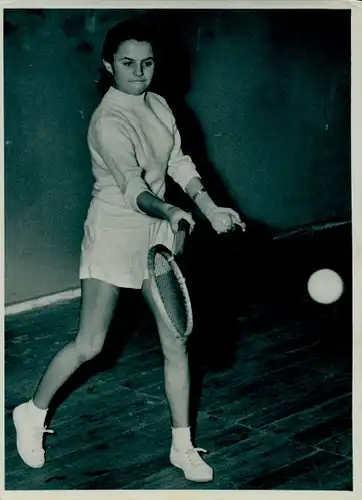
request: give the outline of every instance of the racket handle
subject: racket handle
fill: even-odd
[[[178,224],[178,230],[181,231],[185,231],[187,233],[189,232],[190,226],[189,222],[185,219],[181,219]]]

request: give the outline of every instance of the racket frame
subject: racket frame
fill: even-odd
[[[159,311],[163,319],[178,340],[185,343],[193,328],[193,317],[191,301],[185,279],[171,251],[165,246],[161,244],[157,244],[150,249],[148,255],[148,270],[151,288],[151,293]],[[181,333],[175,326],[171,320],[167,312],[156,284],[156,278],[154,268],[154,263],[156,254],[161,254],[169,263],[176,279],[179,285],[184,298],[184,304],[186,308],[186,314],[187,322],[185,332]]]

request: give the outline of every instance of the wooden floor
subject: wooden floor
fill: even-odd
[[[188,483],[178,470],[169,465],[170,421],[163,390],[162,358],[154,326],[141,303],[134,306],[137,328],[127,325],[127,336],[116,317],[103,354],[79,373],[58,397],[50,426],[57,434],[47,437],[47,464],[43,469],[33,470],[25,466],[15,451],[15,434],[11,418],[12,409],[31,394],[43,370],[54,353],[75,335],[79,303],[75,301],[6,319],[5,369],[6,373],[5,444],[6,490],[141,489],[213,489],[352,490],[352,485],[351,352],[352,331],[349,262],[350,238],[346,228],[328,236],[298,239],[277,243],[274,253],[262,247],[268,266],[247,244],[241,256],[239,247],[233,250],[246,263],[232,276],[227,269],[218,276],[218,286],[204,285],[202,272],[194,280],[193,291],[197,311],[195,332],[190,345],[193,385],[194,415],[197,411],[196,444],[210,451],[205,458],[215,471],[215,480],[208,484]],[[305,276],[316,266],[320,266],[320,257],[330,241],[334,240],[334,267],[338,268],[348,286],[341,300],[333,306],[322,306],[311,302],[305,290]],[[220,257],[219,248],[208,259]],[[293,259],[289,264],[285,261],[286,254]],[[195,283],[203,288],[203,295]]]

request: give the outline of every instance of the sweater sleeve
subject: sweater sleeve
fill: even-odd
[[[181,140],[180,133],[174,120],[173,122],[173,126],[174,144],[171,152],[169,161],[168,166],[168,174],[172,177],[174,181],[180,185],[184,191],[189,182],[192,178],[196,177],[200,178],[200,176],[190,156],[184,154],[182,150],[181,144]]]
[[[196,177],[200,178],[195,166],[190,156],[184,154],[182,150],[180,134],[172,111],[165,98],[159,95],[154,94],[154,95],[163,107],[171,120],[172,133],[174,142],[170,155],[168,163],[168,174],[175,182],[179,184],[184,191],[187,185],[192,178]]]
[[[137,204],[137,199],[140,193],[146,191],[150,191],[142,176],[142,170],[138,164],[133,144],[126,131],[113,117],[102,117],[97,120],[93,127],[91,147],[101,158],[113,176],[122,193],[127,204],[135,211],[142,213]]]

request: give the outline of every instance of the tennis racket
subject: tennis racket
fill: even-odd
[[[155,245],[150,250],[148,256],[148,269],[152,295],[165,322],[179,341],[185,343],[193,328],[193,319],[191,302],[185,279],[176,261],[173,253],[163,245]],[[189,223],[183,218],[179,224],[179,232],[189,233]]]

